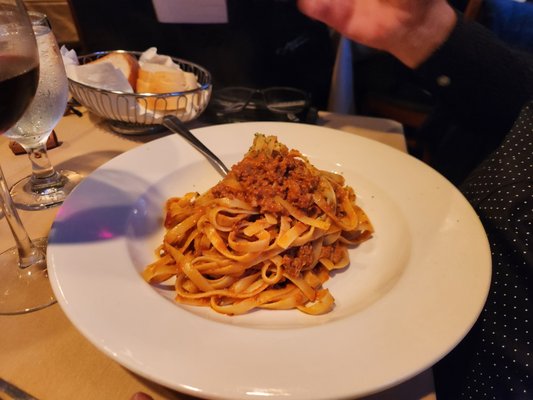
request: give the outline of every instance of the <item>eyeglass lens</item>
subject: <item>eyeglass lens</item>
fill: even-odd
[[[257,102],[251,102],[254,96],[259,95],[264,102],[264,107],[275,113],[298,113],[304,111],[309,105],[309,99],[306,93],[297,89],[285,87],[275,87],[259,90],[243,87],[231,87],[222,89],[214,94],[211,104],[214,110],[220,113],[234,113],[242,111],[246,106],[250,105],[257,106]]]
[[[216,111],[226,113],[233,113],[242,111],[249,101],[255,91],[253,89],[241,87],[232,87],[230,88],[225,88],[215,93],[211,102],[211,105]]]
[[[289,113],[298,113],[304,110],[308,105],[309,100],[305,92],[288,88],[269,88],[264,90],[263,91],[266,105],[272,112]]]

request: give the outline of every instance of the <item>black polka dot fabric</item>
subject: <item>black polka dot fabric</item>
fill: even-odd
[[[476,210],[485,228],[490,244],[493,263],[492,282],[486,304],[475,326],[463,341],[434,368],[438,400],[488,399],[499,400],[533,400],[533,255],[531,250],[533,214],[533,102],[522,111],[514,126],[498,150],[493,154],[466,180],[461,189]]]

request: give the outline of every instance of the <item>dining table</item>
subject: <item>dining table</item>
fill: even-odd
[[[40,400],[77,400],[90,399],[129,400],[135,393],[143,392],[155,399],[193,399],[193,397],[162,386],[132,372],[104,353],[82,335],[66,316],[59,304],[56,303],[43,309],[23,314],[0,316],[0,378],[11,383]],[[167,131],[140,135],[127,135],[115,133],[106,122],[82,107],[77,114],[70,113],[62,118],[55,129],[59,146],[49,150],[51,161],[58,170],[64,169],[73,170],[87,175],[111,159],[133,148],[171,133]],[[317,124],[372,139],[403,152],[408,152],[402,125],[392,120],[322,111],[318,115]],[[404,382],[368,396],[363,400],[436,400],[432,371],[428,369]],[[13,184],[30,173],[30,162],[24,154],[14,154],[7,138],[0,136],[0,159],[8,184]],[[20,216],[31,238],[47,237],[60,206],[35,211],[19,210]],[[5,218],[0,214],[0,252],[14,246],[14,241]],[[188,124],[191,129],[202,126],[202,121],[194,121]],[[4,397],[0,390],[0,399]]]

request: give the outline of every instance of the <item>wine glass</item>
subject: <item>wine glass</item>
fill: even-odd
[[[0,254],[0,314],[18,314],[43,308],[55,302],[47,274],[45,253],[46,239],[42,239],[34,243],[30,239],[23,225],[12,200],[1,167],[0,169],[0,206],[13,235],[16,246]],[[22,115],[30,103],[36,91],[39,78],[39,58],[34,34],[22,0],[0,0],[0,134],[5,133]]]
[[[64,66],[57,42],[46,15],[42,13],[30,11],[29,15],[36,38],[40,61],[40,69],[41,73],[35,97],[19,121],[4,134],[9,138],[17,142],[26,150],[32,166],[32,173],[13,185],[10,190],[13,200],[18,207],[31,210],[44,208],[60,204],[71,191],[81,180],[83,176],[79,173],[67,170],[56,171],[49,160],[46,143],[54,128],[65,112],[68,98],[68,82]]]

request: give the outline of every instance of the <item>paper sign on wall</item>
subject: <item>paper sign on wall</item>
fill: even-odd
[[[219,23],[228,23],[228,17],[226,0],[152,0],[158,21],[162,23],[196,23],[200,24]]]

